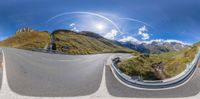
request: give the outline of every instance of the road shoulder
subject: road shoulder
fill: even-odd
[[[2,82],[3,70],[3,63],[2,65],[3,61],[3,56],[2,49],[0,49],[0,88],[1,90]]]

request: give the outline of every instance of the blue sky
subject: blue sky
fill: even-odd
[[[83,31],[83,30],[96,32],[107,38],[118,40],[129,40],[147,41],[159,39],[170,40],[179,40],[188,43],[194,43],[200,40],[200,1],[196,0],[186,0],[188,1],[180,0],[127,0],[3,0],[0,4],[0,39],[4,39],[15,34],[17,29],[23,27],[28,26],[38,30],[46,30],[51,31],[62,28],[71,29],[77,31]]]

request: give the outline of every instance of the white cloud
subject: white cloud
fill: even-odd
[[[146,40],[150,38],[150,34],[149,36],[148,31],[146,27],[147,26],[142,26],[142,27],[138,29],[138,35],[141,35],[142,36],[142,40]]]
[[[118,40],[118,41],[123,42],[127,42],[136,43],[140,43],[142,41],[140,41],[135,38],[131,36],[123,36],[123,38]]]
[[[115,35],[116,37],[118,32],[116,29],[112,29],[110,32],[104,35],[105,38],[113,40],[115,39]]]
[[[70,30],[77,32],[79,32],[79,30],[75,27],[74,27]]]
[[[72,31],[79,32],[79,30],[77,28],[75,23],[72,23],[68,26],[70,26]]]
[[[68,26],[73,27],[77,24],[73,23],[72,23]]]
[[[167,40],[162,39],[158,39],[146,41],[141,41],[131,36],[122,36],[124,37],[118,40],[120,42],[130,42],[134,44],[142,44],[140,43],[151,44],[153,42],[158,42],[160,44],[166,43],[166,42],[170,43],[174,42],[179,43],[185,45],[192,45],[190,44],[179,40],[169,39],[165,39]]]

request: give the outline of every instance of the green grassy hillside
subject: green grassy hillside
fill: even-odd
[[[53,32],[54,37],[57,50],[63,52],[67,54],[89,54],[106,53],[129,52],[134,52],[133,50],[126,48],[123,47],[119,45],[113,41],[106,39],[97,34],[89,32],[85,32],[77,33],[72,31],[66,30],[58,30]],[[62,48],[66,46],[68,48]]]
[[[178,55],[172,56],[167,60],[168,59],[164,59],[166,64],[165,65],[164,71],[167,76],[170,77],[174,76],[180,73],[184,70],[185,70],[186,66],[186,64],[191,63],[197,53],[197,49],[198,51],[197,47],[193,47],[190,49],[184,50],[178,53],[176,54]]]
[[[186,68],[186,64],[191,63],[194,58],[197,52],[197,47],[191,47],[191,48],[183,50],[179,52],[171,52],[159,54],[155,54],[145,55],[142,54],[128,60],[126,60],[118,64],[120,70],[126,74],[131,76],[135,76],[137,75],[141,76],[145,79],[155,80],[156,79],[162,79],[158,77],[162,77],[169,78],[174,76],[180,73]],[[156,71],[156,66],[160,68],[161,72],[160,71]]]
[[[0,46],[10,47],[24,49],[29,49],[40,48],[44,48],[46,44],[48,44],[50,41],[50,37],[48,32],[42,32],[35,31],[31,32],[24,32],[18,33],[11,37],[5,40],[0,42]]]
[[[58,31],[54,31],[52,34],[54,38],[57,51],[62,52],[66,54],[71,54],[75,55],[84,54],[89,54],[108,53],[132,53],[136,52],[130,49],[123,47],[118,43],[114,41],[106,39],[99,35],[91,32],[81,32],[79,33],[68,30],[56,30]],[[17,33],[11,37],[5,40],[0,42],[0,46],[10,47],[24,49],[30,50],[35,49],[42,49],[49,46],[51,41],[50,40],[50,33],[46,32],[40,32],[36,31],[32,30],[34,31],[24,32],[25,31]]]
[[[199,42],[194,45],[200,47],[200,42]],[[200,68],[200,64],[199,62],[199,66]]]

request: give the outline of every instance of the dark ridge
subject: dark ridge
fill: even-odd
[[[76,33],[76,32],[69,30],[63,29],[59,29],[54,31],[51,33],[53,35],[60,32],[69,33],[67,32],[75,33]]]
[[[80,34],[91,37],[99,39],[100,38],[104,38],[102,36],[96,33],[87,31],[78,32],[80,33]]]

